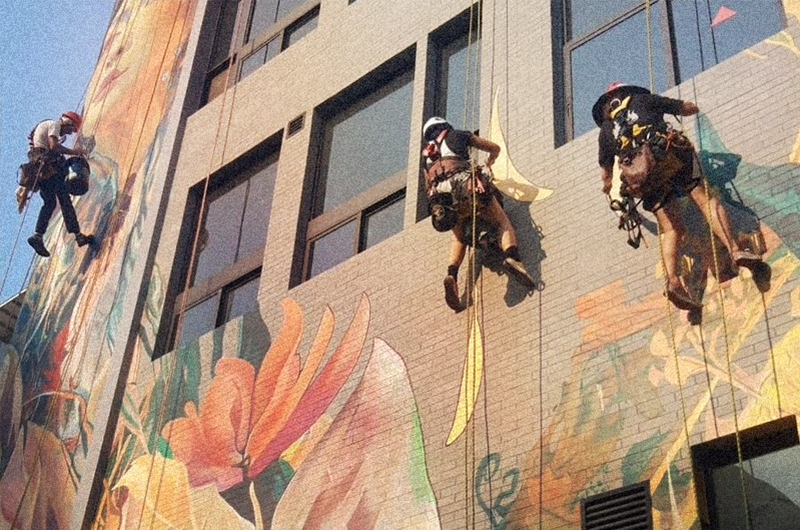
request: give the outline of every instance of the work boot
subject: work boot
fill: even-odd
[[[42,234],[35,233],[27,239],[28,244],[32,247],[37,254],[43,257],[50,257],[50,253],[46,248],[44,243]]]
[[[702,303],[696,300],[680,282],[676,285],[668,285],[666,291],[666,295],[670,302],[672,302],[675,307],[682,310],[702,310]]]
[[[511,256],[506,256],[504,259],[503,264],[505,268],[509,273],[512,276],[525,287],[530,290],[534,289],[535,283],[528,273],[522,261]]]
[[[82,247],[86,245],[93,245],[96,240],[94,236],[90,234],[91,235],[85,235],[81,233],[76,233],[75,238],[76,242],[79,247]]]
[[[449,308],[456,312],[463,310],[460,298],[458,293],[457,280],[451,275],[444,277],[445,301]]]
[[[761,256],[757,254],[751,252],[747,250],[741,250],[737,251],[734,251],[732,255],[732,259],[737,266],[744,267],[752,269],[762,262]]]

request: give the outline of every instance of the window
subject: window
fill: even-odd
[[[787,530],[800,528],[800,482],[796,479],[800,473],[800,449],[796,417],[790,416],[741,431],[739,436],[743,465],[740,469],[735,433],[691,447],[701,527],[705,530],[744,530],[748,528],[743,499],[746,494],[751,525],[753,529]]]
[[[201,335],[236,317],[257,309],[257,298],[261,266],[268,229],[278,158],[276,150],[270,148],[270,154],[264,155],[265,147],[260,147],[258,151],[212,177],[213,191],[208,192],[202,220],[195,217],[187,240],[191,240],[196,226],[200,225],[198,243],[193,262],[185,268],[190,280],[188,289],[176,298],[174,313],[172,347],[178,347],[189,343]],[[194,192],[198,200],[202,195],[202,184]],[[191,254],[191,247],[184,252]],[[272,146],[279,140],[271,140]]]
[[[480,40],[477,15],[470,16],[469,9],[452,21],[440,28],[431,35],[431,47],[437,55],[430,65],[436,69],[428,74],[436,80],[434,100],[434,107],[430,115],[443,116],[457,129],[476,131],[479,126],[480,92]],[[473,24],[470,29],[470,18]]]
[[[560,54],[556,52],[557,73],[556,108],[558,114],[564,116],[563,123],[556,126],[558,142],[562,143],[592,129],[595,125],[591,117],[591,107],[609,83],[618,80],[646,87],[651,83],[647,37],[647,2],[640,0],[606,0],[600,10],[594,0],[561,0],[563,11],[554,17],[554,34],[561,35]],[[786,25],[780,0],[650,0],[650,26],[654,87],[656,92],[662,92],[781,30]]]
[[[228,79],[242,79],[316,28],[319,14],[319,0],[223,0],[218,10],[209,11],[209,26],[213,26],[213,42],[205,84],[204,104],[223,92]],[[236,32],[237,17],[241,22]]]
[[[643,482],[637,484],[590,496],[581,501],[581,530],[627,529],[632,530],[652,530],[652,504],[649,483]]]
[[[312,141],[315,146],[310,158],[306,209],[310,212],[305,237],[300,280],[305,280],[326,270],[402,230],[409,152],[413,71],[413,50],[369,75],[357,84],[316,109],[312,129]]]

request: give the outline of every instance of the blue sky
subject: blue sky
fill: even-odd
[[[32,233],[41,202],[38,193],[32,200],[9,268],[9,260],[22,217],[17,211],[14,196],[18,166],[26,160],[28,133],[39,120],[58,117],[64,110],[80,110],[84,93],[93,71],[116,0],[0,0],[0,225],[4,231],[0,239],[0,283],[8,269],[8,275],[0,295],[0,301],[6,300],[21,288],[33,254],[25,239]]]

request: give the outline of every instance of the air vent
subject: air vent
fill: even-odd
[[[652,530],[652,523],[651,500],[648,481],[634,485],[589,497],[581,502],[582,530]]]
[[[288,138],[292,136],[298,132],[302,129],[304,125],[304,121],[305,113],[304,113],[290,121],[287,126],[287,132],[286,137]]]

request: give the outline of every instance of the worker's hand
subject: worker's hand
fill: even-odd
[[[699,113],[699,107],[693,102],[688,101],[684,101],[680,113],[683,116],[689,116]]]

